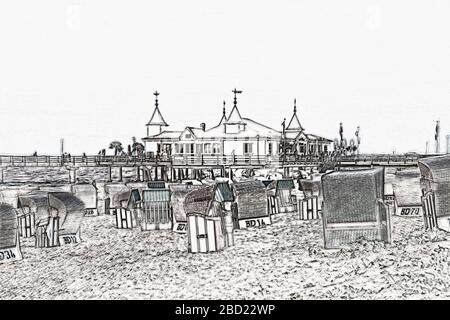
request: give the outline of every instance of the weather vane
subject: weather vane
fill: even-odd
[[[236,88],[232,91],[234,94],[234,106],[238,105],[237,104],[237,94],[241,94],[242,92],[242,90],[237,90]]]

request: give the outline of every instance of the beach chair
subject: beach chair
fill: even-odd
[[[17,215],[16,211],[13,207],[9,205],[4,203],[0,203],[0,263],[9,262],[22,259],[22,255],[20,247],[19,232],[18,228]]]
[[[445,231],[450,232],[450,155],[442,155],[444,156],[439,156],[420,159],[418,163],[421,174],[421,178],[420,182],[422,193],[422,208],[423,206],[425,228],[432,230],[437,228]]]
[[[323,196],[324,199],[322,217],[324,233],[324,244],[325,248],[339,248],[359,240],[364,239],[368,241],[383,241],[387,243],[391,243],[391,229],[389,209],[383,201],[384,189],[384,168],[377,168],[376,169],[334,172],[322,176]]]

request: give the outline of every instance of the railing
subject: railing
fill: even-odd
[[[222,165],[240,166],[279,165],[317,165],[325,163],[340,164],[407,164],[416,163],[420,156],[390,155],[355,155],[351,156],[339,155],[288,155],[282,156],[276,155],[197,155],[191,154],[166,156],[156,156],[150,154],[141,156],[130,156],[126,155],[114,156],[103,156],[99,155],[93,156],[22,156],[0,155],[0,166],[60,166],[69,165],[88,166],[131,165],[161,164],[207,166]]]

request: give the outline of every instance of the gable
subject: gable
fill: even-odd
[[[188,127],[187,126],[183,132],[182,132],[180,136],[179,135],[180,140],[193,140],[197,139],[197,138],[193,131]]]

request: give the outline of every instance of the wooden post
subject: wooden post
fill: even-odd
[[[119,180],[117,181],[122,182],[123,180],[123,170],[122,166],[119,166]]]
[[[108,178],[107,182],[112,182],[112,167],[110,166],[108,166]]]
[[[136,179],[138,182],[141,181],[140,168],[140,166],[137,166],[136,169]]]
[[[0,168],[0,183],[4,183],[4,172],[3,168]]]
[[[69,171],[69,183],[76,183],[76,169],[74,168],[70,168],[68,169]]]

